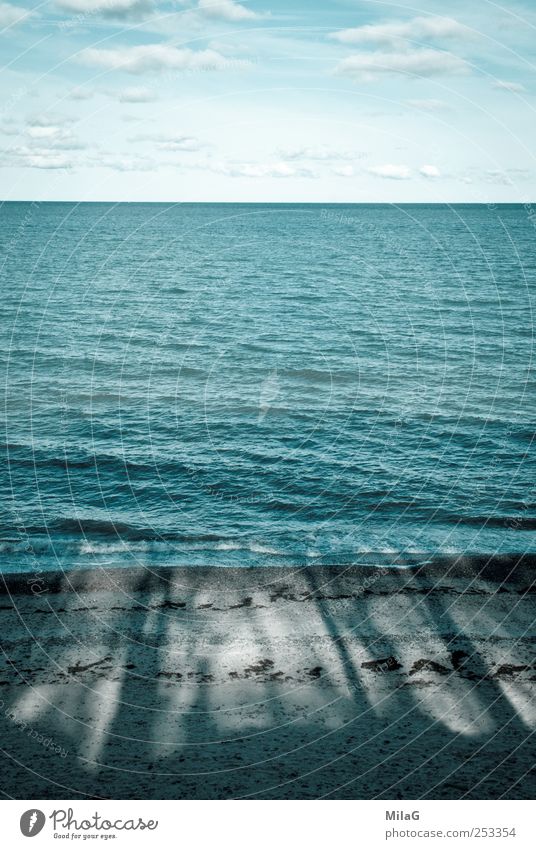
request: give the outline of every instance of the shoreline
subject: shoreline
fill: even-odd
[[[36,573],[2,576],[0,607],[0,727],[6,755],[2,791],[15,798],[258,798],[262,799],[361,798],[534,798],[536,661],[534,556],[453,558],[417,568],[332,567],[170,568],[155,570],[110,568],[45,574],[46,591],[37,595],[28,582]]]
[[[258,580],[265,576],[290,577],[310,572],[328,581],[339,578],[356,579],[368,576],[380,578],[391,575],[405,575],[409,582],[415,576],[442,581],[451,578],[469,579],[477,577],[498,582],[518,582],[530,584],[536,574],[536,553],[511,553],[505,554],[461,554],[441,556],[432,556],[423,563],[406,563],[394,562],[389,565],[374,565],[369,563],[332,565],[230,566],[221,565],[193,566],[182,565],[156,566],[97,566],[64,570],[31,570],[19,572],[0,572],[0,595],[6,593],[32,593],[31,586],[36,577],[45,584],[48,592],[64,591],[68,585],[97,589],[117,582],[127,585],[138,582],[143,576],[144,587],[157,586],[162,581],[186,580],[190,584],[201,583],[208,578],[213,581],[235,584],[242,577],[246,582],[256,575]]]

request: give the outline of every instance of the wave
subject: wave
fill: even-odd
[[[153,463],[146,460],[129,459],[125,455],[109,453],[84,451],[70,447],[65,447],[65,453],[60,455],[61,446],[51,446],[50,449],[29,444],[17,443],[2,443],[0,447],[0,452],[4,453],[6,457],[5,461],[11,468],[22,467],[45,469],[60,469],[66,471],[103,469],[108,467],[123,472],[146,472],[154,474],[165,471],[178,471],[185,474],[192,474],[190,467],[178,458],[158,456],[152,456]]]
[[[449,517],[449,521],[456,524],[462,524],[472,526],[497,528],[501,528],[513,530],[536,530],[536,517],[519,515],[505,516],[498,516],[494,515],[486,516],[477,516],[453,515]]]
[[[298,557],[292,549],[286,552],[256,540],[234,540],[206,534],[145,535],[131,530],[128,537],[109,534],[77,537],[52,534],[33,534],[22,538],[0,539],[0,554],[4,559],[2,571],[13,571],[22,562],[27,567],[32,564],[63,563],[67,569],[100,562],[104,559],[119,566],[131,562],[158,562],[162,564],[191,563],[198,565],[217,561],[220,565],[238,565],[243,559],[257,562],[273,562],[274,557],[281,561],[291,562]],[[93,523],[92,530],[97,526],[103,531],[107,523]]]
[[[177,531],[159,531],[153,528],[134,525],[120,520],[113,520],[86,518],[63,517],[51,521],[48,525],[25,526],[21,535],[27,538],[46,536],[52,539],[70,535],[86,537],[107,537],[132,541],[145,541],[212,542],[221,540],[221,535],[209,533],[199,533],[189,534]],[[6,531],[12,530],[12,526],[6,526]]]
[[[331,385],[337,383],[356,383],[360,380],[358,370],[346,372],[308,368],[285,368],[277,371],[280,377],[303,381],[307,383],[318,384],[326,384]]]

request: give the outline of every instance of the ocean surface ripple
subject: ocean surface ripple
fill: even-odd
[[[5,399],[3,414],[0,546],[4,571],[144,564],[244,566],[423,562],[437,554],[535,552],[536,492],[532,444],[535,432],[534,314],[536,231],[523,206],[136,204],[4,203],[0,212],[0,255],[2,282],[1,365]]]

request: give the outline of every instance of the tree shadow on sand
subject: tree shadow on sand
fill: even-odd
[[[418,569],[368,570],[359,568],[106,570],[48,576],[45,593],[34,595],[22,578],[5,578],[0,608],[3,657],[0,684],[4,795],[20,798],[462,798],[532,798],[534,791],[534,617],[532,565],[525,561],[472,563],[459,561]]]

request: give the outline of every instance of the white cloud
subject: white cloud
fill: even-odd
[[[516,93],[526,92],[526,88],[522,84],[514,82],[497,80],[493,85],[494,89],[504,90]]]
[[[489,169],[485,170],[473,167],[468,174],[460,176],[464,182],[481,183],[483,182],[488,184],[495,185],[512,186],[524,183],[533,176],[530,170],[523,168]]]
[[[494,184],[505,185],[512,185],[512,181],[510,177],[505,172],[495,171],[488,171],[486,176],[487,182]]]
[[[188,48],[178,48],[170,45],[156,44],[149,44],[140,46],[111,48],[105,49],[89,48],[80,52],[80,58],[84,63],[97,67],[113,70],[119,70],[135,74],[141,74],[145,72],[159,72],[168,70],[187,71],[218,71],[236,67],[245,67],[250,64],[243,60],[229,60],[220,53],[210,50],[194,51]]]
[[[436,178],[441,176],[441,172],[437,167],[433,165],[425,164],[420,167],[419,172],[421,175],[427,178]]]
[[[171,136],[163,134],[146,134],[132,137],[129,141],[134,142],[149,142],[153,144],[160,150],[176,152],[181,151],[198,151],[204,146],[202,142],[192,136],[181,135]]]
[[[155,170],[159,165],[148,157],[102,151],[76,155],[63,153],[47,146],[38,147],[21,146],[5,151],[0,164],[15,167],[46,169],[103,168],[119,171],[136,171],[140,172]],[[48,143],[48,138],[43,141]]]
[[[8,27],[18,22],[27,17],[31,16],[33,12],[21,7],[7,3],[0,3],[0,27]]]
[[[346,44],[373,44],[400,47],[401,40],[441,40],[453,38],[465,38],[472,35],[471,30],[455,20],[450,18],[429,16],[431,17],[417,17],[405,22],[395,21],[352,28],[339,31],[331,34],[332,38]]]
[[[406,101],[407,105],[411,106],[417,109],[431,112],[449,110],[450,106],[444,101],[437,99],[429,98],[427,99],[409,99]]]
[[[49,149],[60,150],[79,150],[86,147],[85,143],[80,141],[71,130],[60,127],[52,126],[46,127],[41,126],[37,127],[31,127],[26,131],[31,143],[41,144],[45,143]]]
[[[35,149],[24,146],[15,148],[9,151],[4,163],[16,167],[26,167],[44,169],[70,169],[73,164],[71,157],[63,153],[45,148],[39,148]]]
[[[44,127],[46,126],[37,126],[35,127],[30,127],[27,132],[31,138],[41,139],[46,138],[50,138],[59,134],[62,132],[61,128],[52,126]]]
[[[13,121],[6,119],[6,121],[0,128],[0,132],[5,135],[12,136],[21,135],[21,130]]]
[[[194,138],[184,137],[186,138],[181,139],[156,142],[159,149],[169,151],[197,151],[201,149],[203,145]]]
[[[134,17],[149,11],[151,8],[150,0],[55,0],[55,5],[66,11],[83,15],[99,15],[120,18],[125,18]]]
[[[502,170],[494,169],[490,169],[485,172],[484,179],[488,182],[493,184],[506,185],[510,186],[514,185],[514,180],[519,179],[526,179],[528,172],[523,169],[506,169]]]
[[[90,99],[94,96],[94,91],[90,89],[80,87],[75,89],[74,89],[68,94],[68,98],[72,100],[80,101],[84,101]]]
[[[127,155],[105,154],[99,156],[94,164],[100,166],[121,172],[130,171],[150,171],[155,170],[157,166],[154,160],[147,157],[143,157]]]
[[[40,149],[40,154],[43,154],[43,148],[50,151],[59,150],[80,150],[85,148],[86,144],[80,141],[68,125],[72,123],[72,119],[62,115],[44,113],[32,117],[28,120],[25,132],[29,145]]]
[[[352,55],[341,61],[335,69],[336,73],[363,80],[373,80],[382,75],[391,75],[404,74],[427,78],[445,74],[453,74],[468,73],[469,67],[466,61],[450,53],[429,49],[399,53],[377,52]]]
[[[157,100],[157,94],[151,88],[140,86],[138,87],[128,87],[119,92],[119,101],[129,103],[142,103],[153,102]]]
[[[48,151],[43,153],[37,152],[27,157],[25,163],[27,167],[33,167],[43,169],[69,169],[73,167],[72,161],[64,154],[55,153],[51,155]]]
[[[392,164],[391,163],[371,167],[367,170],[375,176],[386,179],[396,179],[398,180],[407,179],[411,176],[411,172],[408,166]]]
[[[343,177],[350,177],[355,176],[355,168],[351,165],[344,165],[338,166],[332,168],[333,173],[338,176]]]
[[[253,19],[259,16],[256,13],[243,5],[232,0],[199,0],[198,8],[205,16],[234,22]]]
[[[29,118],[27,124],[32,127],[37,127],[64,126],[72,122],[72,119],[64,115],[56,113],[40,113]]]
[[[280,151],[280,155],[285,159],[294,160],[299,160],[304,159],[321,161],[340,160],[352,160],[363,157],[361,153],[353,153],[349,151],[345,151],[335,150],[321,145],[319,146],[308,146],[296,148],[292,148]]]
[[[196,163],[194,167],[212,171],[218,174],[233,177],[268,178],[311,177],[316,176],[311,169],[301,166],[297,166],[284,161],[263,162],[215,162],[210,160],[202,163]]]

